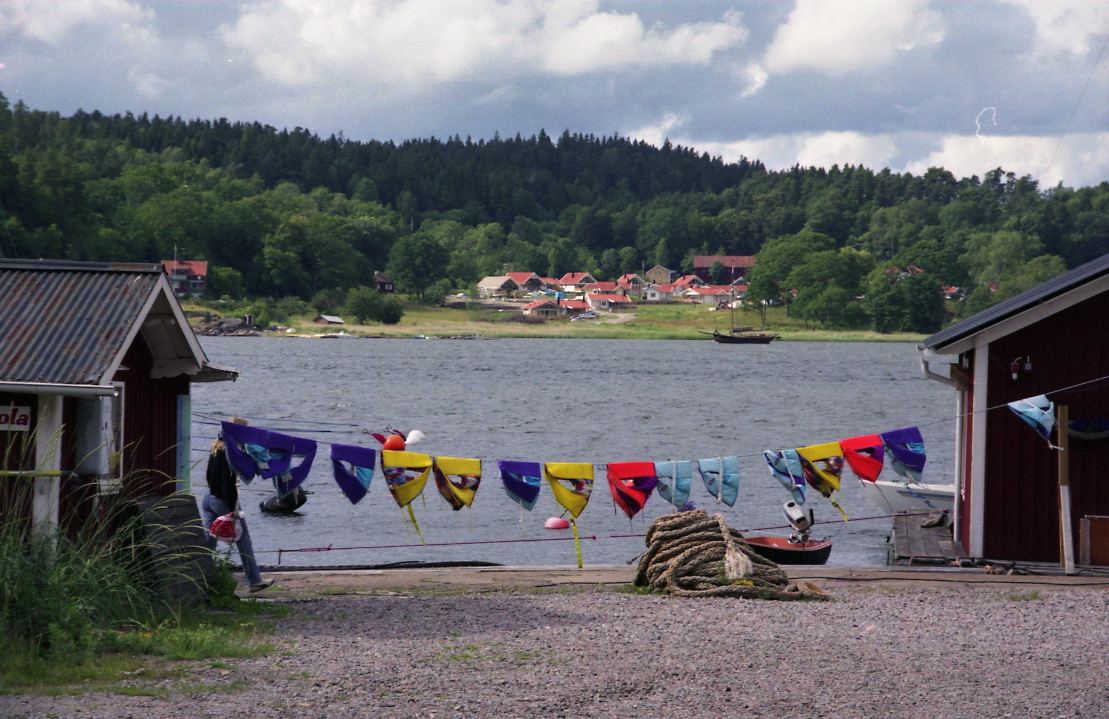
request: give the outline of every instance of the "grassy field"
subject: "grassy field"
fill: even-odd
[[[597,320],[581,321],[555,320],[533,323],[509,321],[519,313],[490,310],[455,309],[406,305],[404,317],[399,324],[391,326],[377,324],[361,325],[349,323],[342,328],[346,333],[369,337],[518,337],[625,339],[693,339],[710,340],[710,336],[700,333],[729,328],[729,314],[725,311],[711,311],[704,306],[688,304],[637,305],[634,310],[600,314]],[[779,333],[785,341],[920,341],[922,334],[882,334],[865,330],[840,331],[808,328],[804,322],[786,316],[783,308],[770,308],[765,329]],[[298,317],[290,323],[297,334],[316,334],[338,329],[320,327],[311,323],[311,317]],[[760,327],[761,321],[757,311],[736,310],[736,326]]]

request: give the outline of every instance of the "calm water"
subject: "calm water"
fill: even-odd
[[[281,338],[202,338],[211,361],[241,370],[237,383],[193,384],[193,491],[203,492],[205,451],[216,430],[199,415],[246,415],[256,424],[333,442],[378,446],[360,429],[419,428],[428,436],[414,451],[483,459],[485,476],[472,509],[453,513],[430,481],[423,497],[412,504],[427,543],[561,537],[570,533],[543,529],[545,519],[561,513],[545,485],[535,509],[527,514],[505,496],[494,462],[499,459],[594,462],[681,459],[741,454],[741,491],[735,508],[716,503],[695,475],[691,500],[712,512],[722,511],[732,527],[757,528],[783,524],[781,505],[789,498],[757,455],[764,449],[800,446],[942,419],[955,413],[951,389],[921,377],[915,347],[907,343],[779,343],[730,347],[705,341],[303,339]],[[386,489],[379,469],[365,499],[352,506],[332,480],[327,445],[322,443],[306,487],[312,494],[298,517],[261,515],[256,504],[268,495],[266,483],[257,479],[242,495],[259,561],[277,564],[277,548],[374,546],[418,543],[414,532]],[[282,554],[281,563],[307,565],[472,560],[531,565],[563,565],[575,562],[571,540]],[[599,538],[582,542],[586,564],[624,563],[643,551],[642,538],[609,538],[614,534],[642,534],[651,521],[672,508],[655,495],[634,521],[615,511],[602,471],[598,469],[594,495],[579,521],[582,534]],[[830,564],[883,564],[890,520],[842,522],[824,499],[811,492],[809,504],[824,523],[814,534],[835,539]],[[946,421],[922,427],[929,456],[924,481],[951,481],[954,424]],[[852,518],[879,514],[846,471],[841,503]]]

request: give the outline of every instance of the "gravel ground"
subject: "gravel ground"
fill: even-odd
[[[168,698],[102,694],[74,696],[0,696],[0,716],[9,717],[532,717],[946,717],[1109,717],[1109,590],[1011,586],[919,586],[899,585],[825,584],[835,599],[829,602],[777,602],[731,599],[682,599],[602,589],[558,589],[546,592],[489,591],[453,594],[399,593],[324,598],[298,603],[278,631],[278,648],[269,658],[228,662],[230,669],[198,664],[188,669],[187,679],[164,679]],[[158,680],[139,678],[133,684],[158,688]]]

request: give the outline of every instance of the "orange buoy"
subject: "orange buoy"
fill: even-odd
[[[545,524],[545,528],[550,529],[567,529],[570,525],[567,519],[560,517],[551,517],[546,520]]]
[[[393,451],[404,451],[406,447],[405,439],[400,436],[395,434],[390,434],[383,443],[383,449]]]

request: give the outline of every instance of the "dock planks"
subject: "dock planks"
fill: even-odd
[[[893,541],[891,563],[901,565],[926,564],[946,564],[954,562],[963,553],[953,538],[951,528],[945,521],[938,526],[921,526],[927,518],[920,515],[900,513],[894,516],[892,537]]]

